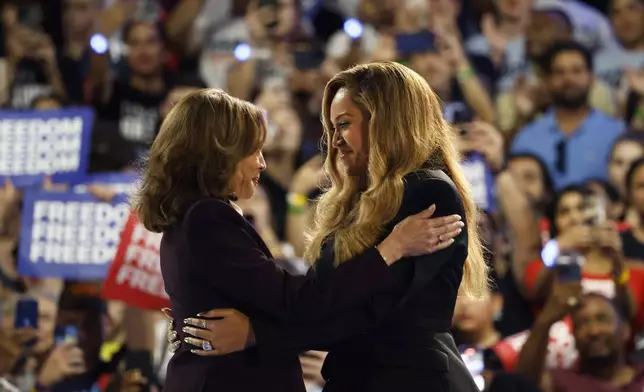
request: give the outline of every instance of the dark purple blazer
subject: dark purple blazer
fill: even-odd
[[[340,313],[367,303],[374,295],[392,290],[399,290],[398,282],[376,249],[371,248],[350,262],[343,263],[321,284],[311,272],[305,276],[292,276],[275,265],[269,250],[254,229],[228,202],[218,199],[206,199],[191,206],[180,223],[163,233],[161,245],[161,267],[166,290],[169,296],[180,340],[186,336],[181,330],[182,320],[201,312],[217,308],[234,308],[251,317],[283,323],[306,320],[313,322],[327,318],[331,312]],[[222,391],[247,392],[267,391],[305,392],[297,353],[277,358],[263,355],[254,348],[221,357],[201,357],[190,353],[190,345],[182,344],[169,363],[164,392]]]

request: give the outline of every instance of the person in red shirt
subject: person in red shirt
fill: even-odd
[[[626,358],[626,344],[630,338],[631,332],[628,320],[614,301],[600,294],[592,293],[582,295],[582,286],[577,282],[567,283],[557,282],[547,303],[534,326],[530,335],[521,352],[516,372],[530,378],[541,386],[544,392],[558,391],[577,392],[610,392],[614,391],[639,392],[644,389],[644,367],[628,365]],[[570,369],[546,369],[545,360],[550,329],[559,320],[568,315],[573,319],[574,343],[579,351],[579,358],[574,367]],[[574,297],[578,302],[569,301]]]
[[[644,270],[625,263],[619,231],[615,223],[609,221],[600,226],[594,222],[589,222],[588,201],[593,195],[585,188],[580,186],[572,186],[560,191],[555,198],[549,217],[552,240],[547,243],[542,254],[546,260],[539,259],[534,261],[527,267],[523,286],[531,298],[544,298],[551,292],[554,279],[554,269],[548,267],[553,265],[558,253],[578,252],[585,261],[581,267],[581,286],[586,293],[590,292],[599,293],[609,298],[615,298],[623,309],[633,329],[639,331],[644,324]],[[579,356],[574,344],[572,321],[567,318],[554,323],[550,331],[546,362],[548,368],[570,368]],[[494,348],[506,370],[512,370],[515,366],[519,352],[528,338],[531,331],[525,331],[509,337],[498,343]],[[540,302],[534,302],[535,311],[539,310]]]

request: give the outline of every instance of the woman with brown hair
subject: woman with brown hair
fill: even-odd
[[[184,328],[190,336],[183,340],[191,346],[209,340],[217,350],[210,352],[196,351],[199,355],[214,356],[243,350],[249,341],[237,331],[253,331],[258,350],[267,354],[294,353],[308,349],[329,351],[323,370],[327,391],[478,391],[462,360],[449,331],[457,295],[479,297],[486,292],[487,270],[477,232],[476,208],[460,167],[459,158],[451,139],[451,129],[443,119],[439,100],[424,79],[406,67],[396,63],[387,62],[356,66],[335,76],[326,87],[323,103],[323,122],[329,147],[325,164],[331,185],[318,202],[310,245],[304,256],[310,261],[318,260],[315,271],[320,281],[328,279],[334,271],[355,263],[354,258],[393,232],[400,222],[434,205],[438,216],[460,215],[465,217],[467,229],[457,236],[453,245],[430,255],[406,258],[389,269],[397,276],[398,289],[381,293],[367,305],[314,323],[298,320],[275,324],[251,314],[249,319],[239,312],[207,312],[204,317],[224,314],[223,319],[208,322],[208,328]],[[199,327],[198,319],[190,319],[189,324]]]
[[[134,201],[134,208],[140,220],[149,231],[163,232],[160,253],[163,278],[174,314],[181,319],[215,308],[235,308],[271,323],[283,323],[294,319],[314,322],[368,303],[374,295],[397,290],[396,276],[389,267],[404,257],[421,255],[448,248],[463,225],[458,216],[429,220],[435,209],[425,208],[401,222],[387,237],[351,256],[352,261],[335,269],[322,280],[312,276],[291,276],[276,267],[269,250],[233,201],[252,198],[265,165],[261,150],[266,134],[266,123],[263,112],[252,104],[235,98],[218,89],[195,91],[179,101],[164,120],[159,134],[151,148],[141,187]],[[187,345],[170,360],[164,391],[256,391],[267,385],[276,390],[287,392],[304,391],[299,363],[296,355],[268,362],[258,361],[256,349],[223,357],[205,357],[192,354]],[[198,326],[208,329],[210,321],[199,319]],[[199,346],[206,351],[214,349],[205,341]],[[187,337],[181,330],[178,336]]]

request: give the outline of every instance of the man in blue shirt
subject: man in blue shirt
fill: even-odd
[[[592,179],[606,179],[609,154],[614,142],[624,130],[623,123],[588,106],[588,94],[593,81],[592,64],[592,56],[585,47],[575,42],[562,42],[554,45],[544,54],[542,67],[544,74],[543,80],[552,100],[551,107],[544,116],[529,124],[519,131],[512,145],[511,150],[513,154],[530,153],[539,157],[545,162],[558,189],[574,183],[579,183]]]

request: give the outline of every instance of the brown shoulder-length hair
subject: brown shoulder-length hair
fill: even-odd
[[[180,220],[188,207],[200,199],[209,198],[230,198],[232,194],[229,184],[238,163],[262,147],[266,134],[266,125],[263,111],[250,103],[231,96],[219,89],[205,89],[191,93],[176,103],[163,122],[159,133],[151,147],[143,172],[142,182],[132,201],[133,208],[142,224],[150,231],[161,232],[169,228]]]
[[[487,288],[487,270],[477,229],[477,210],[467,181],[460,166],[460,157],[453,143],[451,129],[443,118],[439,99],[422,77],[405,66],[392,62],[383,62],[356,66],[338,74],[327,83],[323,99],[322,118],[328,147],[325,168],[332,185],[321,197],[316,207],[313,227],[310,233],[310,243],[304,257],[313,263],[320,255],[321,246],[329,236],[333,236],[337,263],[347,261],[375,245],[385,225],[394,218],[402,203],[404,191],[404,178],[407,174],[426,168],[444,170],[456,185],[464,205],[468,227],[469,247],[460,294],[477,297],[483,295]],[[367,133],[369,144],[369,159],[366,191],[361,179],[349,176],[338,167],[337,150],[331,147],[333,136],[333,126],[330,116],[331,103],[340,89],[348,89],[355,104],[360,108],[367,123]]]

